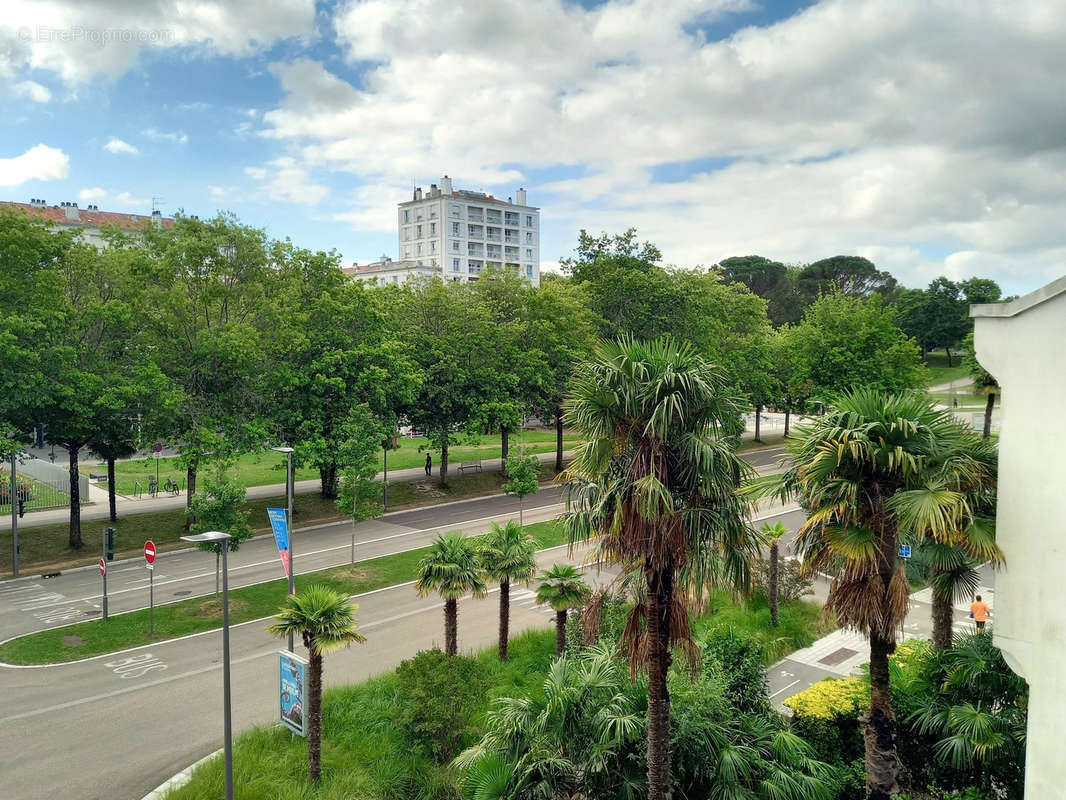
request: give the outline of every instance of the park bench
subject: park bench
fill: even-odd
[[[107,482],[108,478],[106,474],[102,474],[94,473],[90,472],[89,477],[91,482]]]
[[[478,472],[482,471],[481,460],[476,461],[462,462],[459,467],[459,472],[461,473],[470,470]]]

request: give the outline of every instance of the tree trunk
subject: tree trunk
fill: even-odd
[[[568,613],[566,609],[556,610],[556,652],[557,656],[562,656],[565,651],[566,645],[566,626]]]
[[[670,800],[670,701],[667,676],[671,661],[669,642],[671,600],[673,592],[673,564],[654,570],[647,559],[644,572],[647,583],[648,690],[647,773],[649,800]]]
[[[449,463],[448,456],[448,443],[446,440],[442,445],[441,450],[441,454],[439,470],[439,484],[442,488],[447,486],[448,468]]]
[[[953,366],[952,357],[950,351],[950,347],[945,347],[945,351],[947,359],[947,365],[949,368]]]
[[[932,619],[933,627],[932,638],[934,650],[946,650],[951,648],[953,643],[953,605],[951,596],[945,597],[935,590],[935,577],[942,572],[937,569],[934,573],[934,586],[932,598]]]
[[[991,421],[993,408],[995,401],[995,394],[991,392],[988,393],[984,415],[983,438],[989,438],[991,430]]]
[[[563,411],[561,406],[556,409],[556,456],[555,469],[557,473],[562,472],[563,468]]]
[[[870,672],[871,690],[871,709],[865,720],[864,730],[867,795],[868,800],[888,800],[898,793],[899,787],[897,782],[899,767],[895,744],[895,718],[891,706],[888,658],[895,648],[895,641],[873,633],[870,638],[871,648]]]
[[[117,522],[116,500],[115,477],[115,458],[108,456],[107,461],[108,489],[109,501],[109,520],[112,522]]]
[[[785,410],[784,425],[784,431],[783,438],[788,438],[790,426],[790,417],[791,409],[790,405],[787,405]]]
[[[503,476],[507,477],[506,466],[506,461],[508,457],[509,449],[509,432],[506,426],[501,426],[501,472]]]
[[[778,625],[778,610],[779,557],[779,545],[776,540],[770,545],[769,562],[768,589],[768,597],[771,625],[776,628]]]
[[[457,651],[457,599],[449,599],[445,601],[444,610],[445,634],[445,651],[447,655],[456,655]]]
[[[760,435],[760,417],[763,406],[760,404],[756,404],[755,409],[755,432],[754,441],[760,443],[762,442]]]
[[[322,690],[323,656],[312,648],[309,658],[307,735],[308,769],[309,780],[313,783],[318,782],[321,772],[322,710]]]
[[[80,522],[80,479],[78,457],[80,447],[78,443],[68,442],[69,465],[70,501],[69,537],[69,545],[72,549],[80,550],[83,545]]]
[[[329,500],[335,500],[338,495],[338,467],[336,461],[331,461],[325,464],[320,464],[318,467],[320,478],[320,494],[322,499]]]
[[[509,580],[503,580],[500,584],[499,629],[498,656],[501,661],[506,661],[508,657],[509,619]]]
[[[190,462],[187,468],[187,486],[186,490],[187,498],[187,509],[192,507],[192,499],[196,491],[196,483],[198,463],[198,459],[193,458]],[[190,529],[192,524],[195,520],[195,516],[187,513],[184,528],[187,533]]]

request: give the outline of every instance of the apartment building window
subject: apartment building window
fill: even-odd
[[[525,234],[525,239],[526,243],[532,243],[533,241],[533,232],[529,231],[528,230]]]
[[[404,223],[409,223],[410,221],[410,211],[405,209],[403,212],[403,219]]]
[[[451,230],[453,236],[459,236],[461,231],[460,230],[460,222],[453,222]]]
[[[404,228],[403,233],[403,240],[405,241],[409,241],[410,239],[410,232],[411,234],[410,228]]]
[[[505,212],[504,219],[504,225],[517,226],[519,225],[519,214],[516,212]]]
[[[457,257],[452,260],[452,271],[459,271],[461,262]]]
[[[430,236],[432,236],[436,235],[436,223],[434,222],[430,224]]]
[[[483,209],[470,206],[467,210],[467,215],[469,221],[482,222],[484,218],[483,215]]]
[[[531,260],[533,257],[533,251],[531,248],[527,248],[526,251],[526,258]]]
[[[430,242],[430,253],[435,255],[436,251],[436,244],[437,244],[435,240],[434,240]]]
[[[455,252],[461,252],[461,243],[457,240],[452,240],[452,250]]]
[[[418,243],[416,247],[416,251],[417,255],[421,255],[422,253],[422,244]]]
[[[526,227],[533,227],[533,219],[532,215],[526,215],[525,219],[525,223]]]
[[[533,276],[533,266],[531,265],[526,265],[526,276],[530,278],[534,277]]]
[[[421,225],[416,225],[416,238],[420,239],[423,238],[423,226]]]

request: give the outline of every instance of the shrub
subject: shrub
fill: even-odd
[[[813,594],[813,582],[812,578],[803,574],[802,565],[800,561],[793,559],[779,559],[778,588],[778,603],[785,603],[797,600],[804,596]],[[757,571],[753,576],[756,590],[765,595],[768,594],[769,578],[769,559],[760,559],[757,563]]]
[[[740,712],[767,714],[771,713],[772,707],[768,698],[763,649],[753,637],[741,635],[731,630],[711,632],[702,644],[704,674],[721,676],[724,696],[731,706]]]
[[[474,659],[462,656],[449,656],[437,649],[420,652],[415,658],[403,661],[396,672],[398,682],[396,722],[405,732],[410,742],[425,749],[439,762],[446,762],[453,757],[463,743],[463,738],[471,733],[470,723],[474,714],[483,704],[485,673],[483,666]]]
[[[856,677],[839,679],[826,679],[787,699],[782,703],[794,711],[792,729],[811,745],[819,759],[841,766],[846,766],[863,755],[864,749],[859,720],[869,705],[869,687],[863,679]]]
[[[860,713],[868,705],[869,690],[864,680],[858,677],[848,677],[839,679],[830,678],[818,682],[801,692],[786,699],[782,704],[793,710],[795,716],[813,717],[823,719],[832,719],[843,714]]]

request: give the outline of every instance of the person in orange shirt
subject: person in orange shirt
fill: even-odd
[[[977,595],[975,601],[971,604],[970,611],[970,616],[974,619],[978,632],[983,631],[990,611],[989,606],[982,601],[981,595]]]

